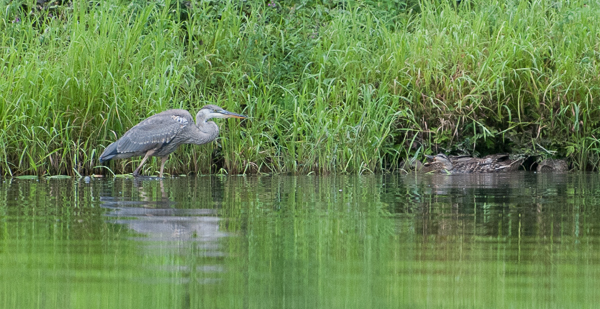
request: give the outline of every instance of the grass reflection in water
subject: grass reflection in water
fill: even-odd
[[[0,308],[281,308],[285,307],[338,308],[532,307],[591,308],[600,301],[599,205],[600,177],[594,174],[541,175],[518,173],[509,175],[411,175],[301,177],[199,177],[157,180],[151,178],[137,179],[94,180],[88,183],[71,180],[5,180],[0,188]]]

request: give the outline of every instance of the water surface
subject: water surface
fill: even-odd
[[[304,177],[283,176],[263,177],[187,177],[171,179],[94,179],[89,182],[73,180],[4,180],[0,188],[0,308],[443,308],[595,308],[600,301],[600,178],[595,174],[554,174],[517,173],[508,175],[399,175]]]

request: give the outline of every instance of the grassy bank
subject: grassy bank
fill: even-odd
[[[599,164],[600,76],[600,4],[596,1],[482,1],[405,3],[391,1],[303,2],[221,1],[193,3],[169,1],[98,1],[38,11],[23,8],[18,1],[0,1],[0,173],[4,175],[27,174],[84,174],[106,172],[98,167],[98,156],[106,146],[143,118],[169,108],[184,108],[194,112],[209,102],[249,116],[250,121],[220,121],[221,133],[219,142],[201,146],[186,146],[172,155],[165,169],[170,173],[207,172],[249,173],[264,172],[320,173],[337,172],[362,173],[396,170],[402,160],[436,152],[481,154],[507,152],[541,156],[567,157],[576,169],[597,169]],[[116,173],[131,172],[140,160],[121,160],[108,165]],[[154,160],[143,173],[154,173],[159,166]]]

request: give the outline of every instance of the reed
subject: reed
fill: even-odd
[[[245,121],[220,121],[222,133],[215,144],[184,147],[172,155],[165,169],[172,174],[191,173],[367,173],[397,170],[402,160],[436,152],[480,154],[508,152],[544,157],[566,157],[578,169],[597,169],[600,161],[598,142],[600,59],[600,5],[589,1],[503,1],[477,0],[456,2],[438,1],[378,1],[322,3],[317,1],[302,3],[251,1],[208,1],[193,3],[170,1],[119,1],[79,2],[50,11],[24,11],[19,0],[0,4],[0,172],[4,175],[35,174],[39,175],[108,173],[96,165],[103,148],[145,117],[169,108],[184,108],[194,112],[207,103],[216,104],[251,117]],[[140,161],[134,159],[111,162],[110,167],[116,174],[130,172]],[[159,164],[148,164],[144,173],[155,173]]]

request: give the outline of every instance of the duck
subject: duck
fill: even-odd
[[[499,154],[489,155],[482,158],[477,158],[469,156],[451,156],[449,157],[441,153],[433,156],[425,154],[427,161],[420,170],[425,173],[439,173],[454,174],[477,173],[492,173],[516,171],[524,160],[522,158],[513,160],[507,154]]]
[[[558,159],[545,159],[538,164],[536,171],[539,172],[566,172],[569,170],[568,167],[566,160]]]

